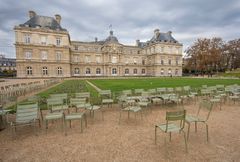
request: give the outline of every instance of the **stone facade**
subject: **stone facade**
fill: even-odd
[[[29,13],[29,19],[26,23],[15,26],[16,44],[17,77],[26,78],[49,77],[67,77],[106,76],[182,76],[182,44],[178,43],[172,36],[172,32],[160,33],[159,29],[154,30],[154,35],[149,41],[145,42],[136,41],[136,45],[132,46],[120,44],[111,30],[108,37],[102,41],[98,41],[97,38],[91,42],[71,41],[68,31],[60,26],[61,16],[56,14],[54,18],[43,16],[38,16],[35,12],[31,11]]]

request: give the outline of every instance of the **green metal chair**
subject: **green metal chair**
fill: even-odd
[[[166,123],[164,124],[159,124],[155,125],[155,143],[156,145],[157,137],[157,129],[159,128],[162,132],[167,133],[169,133],[170,137],[170,142],[171,140],[171,136],[172,132],[176,132],[179,133],[183,132],[184,136],[185,148],[186,152],[188,151],[187,144],[186,135],[184,131],[185,120],[186,114],[186,110],[179,110],[181,111],[166,112]]]
[[[201,123],[205,124],[206,128],[207,138],[207,142],[209,138],[208,127],[207,120],[208,120],[211,113],[213,104],[210,101],[204,100],[200,102],[197,114],[195,115],[187,115],[186,118],[186,122],[188,125],[188,130],[187,139],[189,139],[190,127],[191,123],[195,123],[195,132],[197,132],[197,123]],[[205,113],[202,113],[203,110],[201,109],[205,109],[206,110]]]
[[[48,128],[48,123],[49,119],[51,121],[58,120],[62,120],[62,128],[63,130],[64,116],[64,111],[63,107],[64,107],[63,99],[59,98],[61,99],[55,98],[51,98],[47,99],[47,105],[49,112],[50,113],[47,113],[45,117],[45,120],[46,132]]]
[[[110,104],[111,105],[111,107],[114,101],[112,98],[112,95],[111,90],[101,90],[99,93],[101,99],[102,107],[104,105],[108,105],[108,108]]]
[[[90,100],[90,92],[81,92],[79,93],[75,93],[75,97],[78,98],[85,98],[88,103]]]
[[[34,131],[36,134],[36,121],[38,121],[40,127],[39,109],[38,105],[37,103],[29,102],[23,102],[25,103],[17,104],[16,116],[16,120],[10,123],[10,124],[12,128],[12,136],[15,129],[15,134],[16,132],[16,128],[19,126],[33,125],[34,127]]]

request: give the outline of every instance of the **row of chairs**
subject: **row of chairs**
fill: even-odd
[[[86,111],[88,110],[90,113],[90,117],[94,117],[94,111],[98,110],[103,106],[99,105],[94,105],[90,104],[90,92],[83,92],[81,93],[76,93],[74,97],[68,98],[68,94],[67,93],[57,94],[50,94],[50,95],[46,100],[47,107],[48,109],[48,113],[43,118],[43,114],[38,105],[39,97],[37,96],[32,96],[28,98],[25,102],[17,104],[16,115],[16,120],[13,122],[11,122],[12,130],[16,130],[16,127],[19,126],[29,124],[34,124],[35,127],[35,121],[39,121],[39,126],[41,126],[40,123],[40,119],[44,120],[45,122],[45,127],[47,131],[48,127],[50,121],[61,120],[62,122],[62,129],[64,126],[65,134],[67,134],[66,127],[67,122],[69,122],[71,128],[71,121],[74,120],[80,120],[81,122],[81,133],[83,130],[83,120],[85,123],[86,128],[87,126]],[[103,110],[102,112],[102,120],[104,120]],[[72,109],[75,109],[75,111],[71,112]],[[23,117],[26,116],[27,118]]]
[[[49,79],[47,80],[43,80],[43,82],[39,81],[34,81],[26,83],[18,83],[10,85],[0,86],[0,105],[3,105],[10,102],[14,102],[17,97],[24,96],[29,93],[31,93],[47,87],[57,83],[60,82],[60,79],[53,79],[49,80]]]

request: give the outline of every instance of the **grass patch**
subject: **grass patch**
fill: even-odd
[[[90,82],[94,84],[101,89],[109,89],[113,91],[113,92],[117,92],[128,89],[135,89],[139,88],[148,89],[162,87],[180,87],[189,85],[190,86],[194,88],[197,88],[202,86],[203,85],[214,86],[218,84],[230,85],[233,84],[240,84],[240,80],[238,79],[215,79],[195,78],[176,78],[172,77],[174,78],[144,78],[124,79],[106,79],[90,80]]]

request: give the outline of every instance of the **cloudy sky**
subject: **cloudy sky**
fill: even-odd
[[[10,0],[0,0],[0,53],[4,54],[8,57],[15,57],[14,42],[14,34],[13,27],[28,21],[28,11],[33,10],[39,15],[50,16],[54,17],[55,14],[60,14],[62,17],[61,25],[69,31],[72,40],[85,41],[93,41],[96,36],[99,40],[104,39],[109,35],[109,25],[112,24],[112,28],[120,43],[134,45],[136,38],[145,41],[152,37],[154,29],[159,28],[161,32],[172,31],[175,38],[184,45],[184,49],[191,45],[197,38],[208,37],[222,37],[225,41],[240,38],[240,0],[163,0],[89,0],[73,0],[69,1],[57,0],[26,0],[22,1]]]

